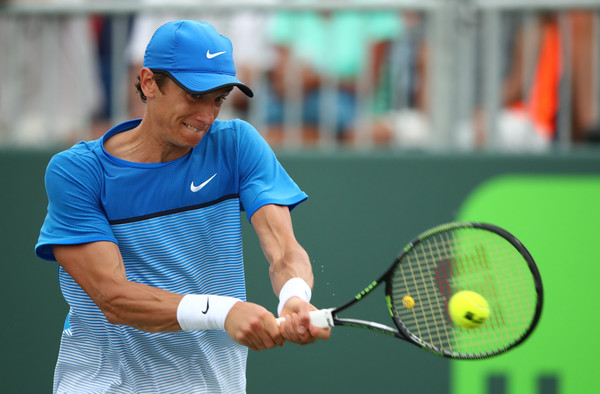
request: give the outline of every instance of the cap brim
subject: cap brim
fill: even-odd
[[[174,73],[168,73],[179,86],[191,94],[205,94],[229,86],[236,86],[245,94],[249,97],[253,97],[254,95],[251,89],[238,80],[235,76],[224,74],[200,73],[188,73],[180,72]]]

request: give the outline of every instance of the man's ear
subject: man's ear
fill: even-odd
[[[145,67],[140,70],[140,86],[144,94],[148,98],[155,98],[158,90],[158,87],[154,78],[154,74],[149,68]]]

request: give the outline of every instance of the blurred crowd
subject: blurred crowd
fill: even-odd
[[[288,144],[309,146],[323,144],[384,146],[424,148],[434,143],[431,118],[432,75],[431,64],[436,58],[427,36],[429,29],[427,13],[417,10],[340,10],[333,11],[277,9],[276,4],[293,2],[310,3],[314,0],[261,0],[274,6],[272,12],[251,9],[232,12],[208,12],[201,7],[209,0],[184,0],[176,4],[198,5],[197,11],[190,13],[143,13],[144,7],[164,3],[164,0],[138,0],[140,12],[132,15],[42,14],[13,15],[0,13],[0,144],[34,147],[71,144],[79,140],[100,137],[120,117],[142,117],[143,104],[135,94],[134,83],[143,61],[144,49],[154,30],[169,19],[195,19],[207,21],[232,40],[238,76],[258,94],[251,101],[241,94],[231,95],[222,116],[249,119],[273,146]],[[516,13],[503,16],[501,80],[499,106],[494,122],[496,132],[495,143],[506,149],[548,149],[556,142],[561,111],[568,116],[571,143],[596,143],[599,137],[598,46],[594,14],[588,10],[559,13],[541,12],[533,20]],[[480,90],[485,74],[480,63],[473,74],[473,105],[468,117],[448,126],[454,146],[475,149],[487,146],[489,120]],[[46,3],[78,5],[92,0],[4,0],[4,3]],[[115,105],[114,88],[122,89],[124,99]],[[124,64],[121,75],[115,75],[115,64]],[[478,49],[485,48],[486,42],[476,42]]]

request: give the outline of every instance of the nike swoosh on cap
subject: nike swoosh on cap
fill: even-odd
[[[190,190],[193,192],[197,192],[206,186],[217,174],[216,172],[214,175],[204,182],[197,186],[195,186],[193,180],[190,186]]]
[[[210,59],[211,59],[218,56],[223,54],[227,52],[225,51],[223,51],[214,53],[210,53],[210,50],[207,50],[206,55],[207,58]]]

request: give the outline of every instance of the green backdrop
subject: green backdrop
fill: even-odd
[[[250,353],[248,369],[248,393],[278,392],[291,393],[359,392],[456,393],[532,393],[537,391],[514,391],[513,387],[541,386],[544,391],[558,387],[564,393],[578,393],[582,386],[572,383],[586,375],[586,358],[569,351],[569,346],[558,342],[555,336],[583,321],[584,327],[594,327],[593,313],[582,315],[563,327],[563,315],[570,311],[585,311],[579,296],[592,286],[594,253],[580,248],[593,234],[589,228],[595,216],[580,213],[594,211],[599,197],[596,176],[600,175],[600,155],[593,152],[553,155],[521,156],[441,154],[343,153],[307,153],[278,152],[282,163],[311,198],[293,211],[296,236],[310,254],[316,279],[313,302],[320,307],[334,306],[346,300],[382,273],[404,245],[420,232],[440,223],[454,220],[458,217],[496,222],[521,236],[539,261],[546,288],[552,286],[539,330],[532,339],[514,353],[520,363],[530,359],[534,362],[521,379],[505,366],[511,364],[512,354],[497,358],[497,365],[489,362],[453,362],[431,355],[403,342],[382,335],[349,328],[336,328],[329,341],[303,347],[289,344],[280,349]],[[36,258],[32,251],[45,213],[46,200],[43,185],[44,168],[52,152],[0,151],[0,165],[2,221],[0,240],[3,252],[2,299],[2,367],[0,373],[3,393],[38,393],[51,391],[53,368],[66,309],[56,282],[56,265]],[[244,223],[246,270],[249,300],[260,303],[274,311],[277,305],[268,280],[268,267],[251,227]],[[386,309],[379,290],[352,311],[366,319],[386,319]],[[530,211],[541,207],[523,197],[541,193],[539,189],[532,190],[536,180],[545,180],[553,190],[543,192],[547,214],[532,215]],[[596,338],[580,328],[585,349],[580,352],[589,357],[600,349]],[[590,185],[572,192],[571,178],[589,179]],[[551,340],[555,345],[551,351],[545,345]],[[560,221],[557,212],[565,213]],[[507,179],[508,189],[501,185]]]
[[[484,393],[490,383],[488,378],[491,374],[512,393],[535,394],[541,392],[545,381],[547,392],[553,387],[562,393],[589,393],[597,391],[597,357],[600,345],[597,334],[600,318],[594,311],[590,297],[595,288],[595,282],[600,275],[600,250],[597,239],[600,222],[600,176],[556,175],[508,175],[491,179],[473,191],[463,205],[459,217],[466,220],[485,220],[509,228],[528,248],[537,261],[543,279],[546,306],[538,329],[526,345],[501,357],[477,363],[454,363],[451,370],[456,371],[452,393]]]

